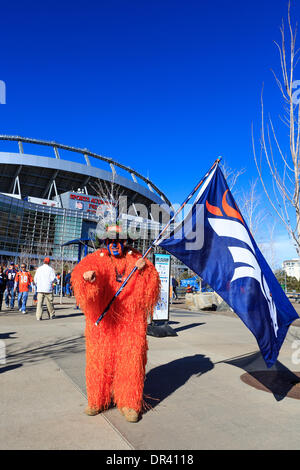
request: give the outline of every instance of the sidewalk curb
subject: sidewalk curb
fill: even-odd
[[[105,413],[100,413],[100,415],[110,426],[113,430],[113,431],[117,433],[124,442],[129,447],[133,450],[136,450],[133,446],[125,437],[111,422],[105,415]],[[54,362],[57,366],[59,370],[69,382],[71,382],[75,389],[80,392],[80,393],[87,401],[87,397],[86,395],[81,389],[73,380],[59,365],[55,359],[53,359]]]

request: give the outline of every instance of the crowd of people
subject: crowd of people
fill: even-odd
[[[0,311],[3,309],[3,300],[7,309],[14,309],[16,304],[19,311],[26,315],[26,309],[29,292],[33,292],[33,301],[36,305],[36,314],[37,320],[42,320],[42,308],[44,301],[46,302],[49,318],[55,318],[53,302],[53,295],[59,295],[71,297],[74,295],[71,283],[71,270],[61,273],[55,273],[54,269],[50,266],[50,260],[47,256],[42,264],[34,273],[30,272],[25,263],[18,265],[13,262],[8,263],[6,266],[0,265]],[[178,301],[178,294],[177,289],[179,285],[175,277],[172,277],[171,281],[172,285],[172,298]],[[194,287],[188,284],[186,288],[186,293],[190,293],[194,292]]]
[[[50,265],[50,260],[47,256],[40,267],[32,274],[24,262],[18,265],[11,261],[6,266],[0,265],[0,312],[3,306],[3,300],[7,310],[8,309],[14,310],[16,304],[19,311],[24,314],[28,313],[26,309],[29,292],[33,292],[33,300],[36,305],[36,317],[38,321],[42,320],[43,303],[46,301],[49,319],[55,318],[55,312],[53,302],[53,294],[72,297],[73,293],[71,282],[71,271],[56,274],[54,270]]]

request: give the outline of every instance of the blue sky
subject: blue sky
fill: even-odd
[[[260,117],[260,93],[264,82],[267,109],[276,115],[280,104],[280,96],[270,69],[279,70],[279,56],[273,41],[280,40],[279,26],[287,11],[287,1],[255,0],[243,2],[237,0],[193,1],[164,0],[56,1],[16,1],[2,5],[0,34],[1,44],[1,66],[0,79],[6,82],[8,103],[0,106],[0,133],[19,135],[40,139],[51,140],[79,147],[86,147],[95,152],[110,156],[149,177],[164,191],[173,202],[180,203],[217,157],[221,154],[229,167],[247,170],[238,182],[242,188],[246,187],[249,181],[257,176],[252,154],[251,123],[258,132]],[[297,20],[300,16],[300,2],[293,0],[293,14]],[[278,236],[285,237],[278,223]],[[286,130],[282,129],[279,134],[286,139]]]

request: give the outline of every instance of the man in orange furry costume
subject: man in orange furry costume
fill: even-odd
[[[97,250],[93,253],[86,256],[74,269],[72,275],[72,284],[77,302],[86,316],[86,381],[88,400],[88,406],[85,412],[89,415],[95,415],[108,408],[112,401],[129,422],[136,422],[142,407],[144,382],[148,348],[146,335],[148,315],[152,316],[153,310],[158,300],[160,287],[159,275],[151,262],[142,258],[139,252],[127,246],[126,241],[107,239],[105,247]],[[97,319],[119,288],[124,280],[136,265],[138,269],[126,286],[112,304],[109,310],[98,326],[94,325]]]

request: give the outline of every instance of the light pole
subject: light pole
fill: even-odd
[[[285,293],[287,293],[287,281],[286,276],[286,272],[284,269],[285,279]]]

